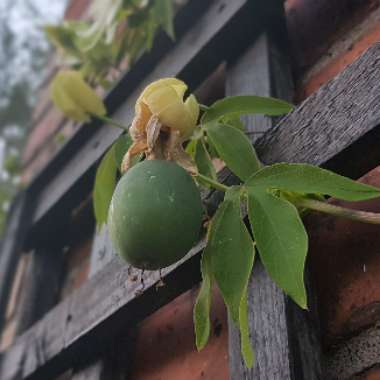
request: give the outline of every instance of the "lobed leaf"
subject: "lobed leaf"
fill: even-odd
[[[380,189],[364,184],[356,182],[348,178],[339,175],[327,170],[312,165],[304,164],[296,164],[280,163],[265,167],[253,175],[246,183],[248,187],[257,187],[267,189],[276,189],[302,193],[314,193],[332,196],[336,198],[351,201],[357,201],[380,197]]]
[[[154,11],[156,18],[158,22],[169,36],[170,36],[173,41],[175,37],[173,22],[174,15],[173,6],[173,0],[156,0],[154,4]]]
[[[219,123],[223,125],[228,125],[239,129],[244,132],[245,130],[245,126],[243,122],[242,122],[240,118],[240,114],[235,114],[231,113],[233,114],[228,114],[223,116],[219,119]]]
[[[114,156],[116,167],[120,170],[123,158],[126,153],[133,142],[131,137],[129,133],[127,133],[122,135],[118,138],[114,144]]]
[[[246,288],[241,299],[240,307],[239,312],[239,320],[241,340],[241,351],[245,364],[247,368],[252,368],[254,361],[254,354],[250,340],[249,329],[248,307],[248,303],[247,296],[248,289]]]
[[[255,172],[260,169],[261,164],[251,143],[245,134],[240,130],[230,126],[217,124],[213,124],[206,128],[208,138],[216,150],[219,156],[231,170],[235,174],[243,181],[250,177]]]
[[[219,120],[223,116],[231,114],[237,115],[252,114],[262,114],[270,116],[276,116],[285,114],[291,111],[294,107],[289,103],[282,100],[269,97],[252,96],[246,95],[248,96],[238,96],[226,97],[217,101],[204,112],[202,119],[202,124],[204,124]]]
[[[201,268],[202,277],[203,281],[195,304],[193,317],[196,337],[196,346],[198,351],[204,348],[208,341],[210,333],[210,317],[209,317],[211,305],[212,291],[212,285],[211,260],[210,251],[206,248],[202,255]]]
[[[93,193],[93,205],[97,226],[99,227],[107,221],[109,207],[116,184],[117,172],[118,169],[116,165],[115,156],[115,145],[113,145],[105,155],[97,169]]]
[[[199,139],[196,143],[195,150],[194,159],[198,169],[199,173],[204,175],[210,178],[215,179],[217,178],[215,169],[210,156],[205,146],[203,139]]]
[[[239,313],[242,297],[247,286],[253,265],[254,257],[254,249],[251,237],[241,217],[240,204],[240,187],[232,187],[226,194],[225,199],[215,214],[211,228],[211,237],[206,248],[211,256],[211,267],[213,275],[221,292],[230,314],[235,323],[239,326]]]
[[[308,237],[297,210],[295,206],[286,200],[278,198],[265,190],[261,188],[247,186],[248,200],[248,213],[258,251],[264,266],[274,281],[302,308],[307,308],[307,300],[304,282],[304,269],[308,246]]]

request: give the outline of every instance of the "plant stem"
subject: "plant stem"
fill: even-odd
[[[116,121],[106,116],[103,116],[92,114],[92,117],[102,121],[113,126],[123,130],[126,131],[128,131],[129,127],[127,127]]]
[[[208,110],[210,108],[208,106],[201,104],[199,104],[199,106],[200,110],[204,112]]]
[[[194,177],[200,179],[204,182],[208,184],[215,189],[218,190],[225,192],[230,189],[229,188],[229,187],[220,183],[219,182],[212,179],[199,173]]]
[[[343,207],[320,201],[311,199],[299,199],[296,203],[297,206],[303,207],[308,209],[325,213],[332,215],[349,219],[353,220],[373,224],[380,224],[380,214],[376,213],[349,209]]]

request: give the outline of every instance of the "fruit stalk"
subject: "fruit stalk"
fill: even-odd
[[[368,223],[373,224],[380,224],[380,214],[378,213],[369,212],[350,209],[335,205],[329,203],[316,200],[303,198],[304,199],[297,199],[296,206],[301,207],[320,212],[356,221]]]
[[[219,190],[225,192],[229,189],[229,187],[220,183],[219,182],[212,179],[199,173],[194,177],[200,179],[204,182],[208,184],[213,188],[217,190]]]
[[[116,127],[125,131],[129,131],[129,127],[127,127],[116,121],[106,116],[104,116],[92,114],[91,116],[96,119],[103,121],[103,122],[115,127]]]

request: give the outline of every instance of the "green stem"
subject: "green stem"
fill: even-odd
[[[208,110],[210,108],[208,106],[201,104],[199,104],[199,106],[200,110],[204,112]]]
[[[350,209],[335,205],[329,203],[311,199],[299,199],[296,203],[297,206],[303,207],[308,209],[325,213],[332,215],[349,219],[356,221],[368,223],[373,224],[380,224],[380,214],[378,213],[369,212]]]
[[[129,130],[129,127],[127,127],[120,123],[106,116],[103,116],[92,114],[92,117],[96,119],[100,120],[107,124],[109,124],[122,130],[127,131]]]
[[[194,177],[200,179],[204,182],[208,184],[215,189],[218,190],[225,192],[230,189],[229,188],[229,187],[220,183],[219,182],[212,179],[199,173]]]

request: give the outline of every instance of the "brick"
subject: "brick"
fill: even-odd
[[[2,331],[0,342],[0,352],[6,350],[12,343],[15,337],[16,333],[17,324],[16,319],[11,320],[5,324],[5,326]]]
[[[64,17],[66,19],[74,20],[81,19],[83,15],[86,11],[88,7],[91,2],[91,0],[70,0],[68,7],[67,5],[66,11]]]
[[[349,49],[331,61],[317,73],[311,77],[303,88],[302,93],[299,97],[304,98],[309,96],[317,90],[324,84],[331,80],[347,67],[351,63],[353,62],[371,46],[380,40],[380,22],[370,30],[363,37],[358,40],[353,42]]]
[[[324,341],[325,345],[331,345],[342,338],[374,323],[380,316],[380,258],[379,253],[380,241],[379,226],[356,222],[321,214],[313,214],[306,218],[306,222],[310,239],[310,261],[318,299]],[[380,198],[370,201],[351,203],[336,201],[331,202],[351,208],[375,212],[380,212]],[[359,181],[380,187],[380,167],[376,167]]]
[[[193,307],[199,288],[195,288],[183,294],[167,305],[158,310],[139,325],[132,371],[130,380],[225,380],[229,379],[228,360],[228,329],[226,311],[221,296],[214,291],[214,300],[211,314],[212,330],[209,343],[201,352],[197,352],[195,346],[192,313]]]
[[[359,377],[356,378],[359,380],[380,380],[380,368],[374,368],[370,370],[366,372],[366,373]]]
[[[90,258],[92,243],[92,239],[86,239],[85,241],[79,242],[69,249],[66,253],[67,257],[66,272],[64,283],[62,287],[61,295],[61,299],[62,299],[69,295],[73,290],[78,288],[87,280],[89,272],[90,266]]]
[[[28,163],[32,159],[33,159],[40,149],[47,141],[53,137],[63,124],[65,119],[61,112],[56,109],[52,107],[48,111],[43,118],[30,133],[26,146],[23,153],[23,162]]]

